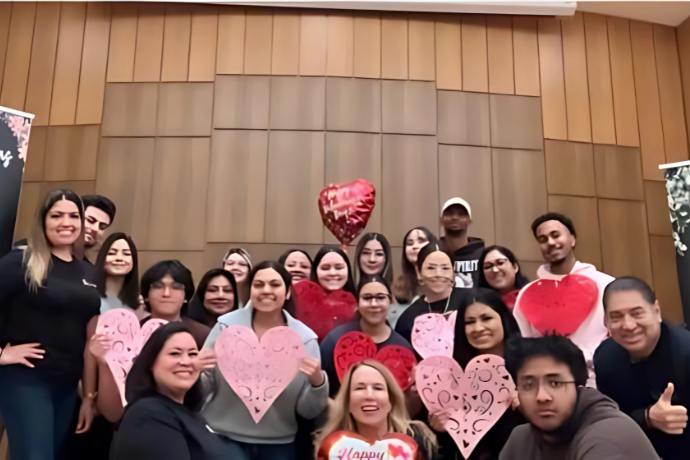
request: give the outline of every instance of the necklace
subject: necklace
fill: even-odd
[[[445,315],[447,312],[449,305],[450,300],[452,295],[452,291],[450,296],[449,294],[449,296],[442,314]],[[429,308],[429,313],[433,313],[432,311],[430,302],[427,299],[428,310]],[[425,298],[426,300],[426,297]]]

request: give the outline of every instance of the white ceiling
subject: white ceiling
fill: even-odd
[[[690,1],[640,1],[639,2],[623,1],[618,2],[612,1],[607,2],[591,1],[577,1],[577,10],[582,11],[622,17],[673,26],[677,26],[690,16]]]

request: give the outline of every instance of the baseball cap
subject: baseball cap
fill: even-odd
[[[456,204],[463,206],[467,211],[469,215],[470,218],[472,218],[472,214],[470,205],[463,199],[458,197],[454,197],[446,201],[443,206],[441,211],[441,215],[442,217],[444,211],[449,207]]]

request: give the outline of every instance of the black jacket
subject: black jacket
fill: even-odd
[[[478,262],[485,245],[484,241],[480,238],[468,237],[468,244],[454,252],[455,266],[455,275],[456,277],[455,288],[477,288],[479,272]]]

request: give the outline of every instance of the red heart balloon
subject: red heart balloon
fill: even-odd
[[[341,382],[350,367],[354,364],[370,359],[374,359],[384,364],[393,375],[403,391],[407,390],[412,384],[412,377],[417,362],[413,352],[406,348],[398,345],[389,345],[377,351],[377,347],[373,339],[365,333],[357,331],[352,331],[342,335],[337,342],[334,351],[334,361],[338,377]]]
[[[320,192],[318,203],[323,223],[343,245],[347,245],[359,235],[366,226],[375,204],[375,190],[372,184],[362,178],[345,184],[331,184]]]
[[[304,281],[292,286],[295,294],[296,317],[314,331],[321,342],[334,327],[351,320],[357,308],[357,301],[351,293],[341,290],[326,293],[321,286],[310,281]]]
[[[519,307],[530,324],[542,334],[553,333],[567,337],[576,331],[596,306],[599,296],[599,290],[595,281],[588,277],[582,275],[572,274],[564,277],[560,280],[550,280],[544,279],[536,281],[527,286],[519,299]]]

